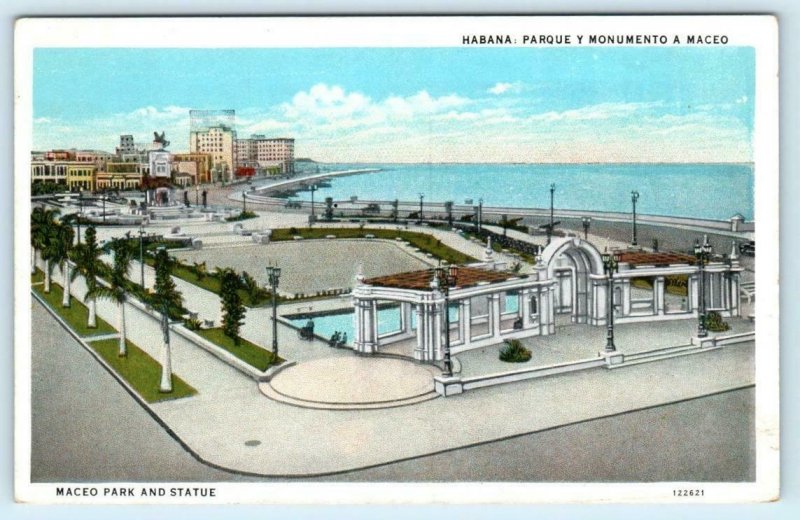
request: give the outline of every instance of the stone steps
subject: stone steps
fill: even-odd
[[[616,369],[635,365],[663,360],[683,356],[699,354],[716,350],[721,347],[707,348],[702,348],[692,345],[678,347],[673,347],[656,351],[637,354],[626,355],[623,363],[618,365],[612,365],[608,368]]]
[[[275,390],[268,382],[259,384],[260,391],[269,398],[275,401],[302,408],[324,410],[363,410],[392,408],[416,404],[440,397],[433,391],[423,394],[411,397],[391,401],[358,403],[327,403],[294,398],[281,393]]]

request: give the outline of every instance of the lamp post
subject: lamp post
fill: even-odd
[[[435,274],[438,286],[444,296],[444,312],[445,334],[444,365],[444,377],[452,377],[453,373],[452,368],[452,362],[450,348],[450,330],[449,307],[449,294],[450,288],[457,286],[458,276],[458,266],[452,265],[447,269],[440,267],[436,268]]]
[[[199,184],[196,180],[195,189],[196,197],[196,201],[195,205],[198,206],[199,206]]]
[[[274,358],[277,358],[278,354],[277,325],[277,289],[281,272],[281,268],[277,267],[269,266],[266,268],[268,276],[268,282],[271,288],[272,302],[272,353]]]
[[[419,192],[420,206],[418,218],[420,224],[422,223],[423,219],[423,204],[424,194]]]
[[[243,213],[247,211],[246,204],[247,193],[247,189],[246,189],[242,192],[243,200]],[[313,210],[313,204],[312,206],[312,212]]]
[[[550,217],[549,226],[547,230],[547,244],[549,245],[551,241],[552,236],[554,227],[554,195],[556,187],[555,183],[551,183],[550,188]]]
[[[311,211],[310,224],[309,222],[310,227],[313,226],[315,219],[314,196],[314,192],[318,189],[316,184],[314,184],[310,186],[311,198]]]
[[[708,241],[707,235],[705,235],[702,246],[697,239],[694,245],[694,253],[697,260],[699,278],[698,282],[699,288],[698,330],[697,335],[702,338],[707,336],[706,321],[705,286],[705,275],[704,271],[705,265],[708,261],[711,255],[712,249]]]
[[[145,234],[144,228],[144,224],[142,222],[138,232],[140,239],[140,256],[139,260],[140,264],[140,284],[143,290],[145,289],[144,276],[144,272],[143,249],[143,238]]]
[[[584,239],[588,241],[588,233],[591,223],[591,218],[589,217],[583,217],[582,219],[582,223],[584,231]]]
[[[614,311],[613,286],[613,274],[619,270],[619,257],[615,254],[604,253],[602,256],[604,271],[608,279],[607,286],[607,325],[606,344],[604,348],[604,352],[609,353],[615,352],[616,348],[614,342],[613,315]]]
[[[637,242],[636,214],[636,204],[638,200],[639,196],[639,192],[635,190],[631,192],[632,208],[633,223],[632,234],[632,245],[634,246],[638,245]]]
[[[478,216],[478,232],[480,233],[482,230],[482,213],[483,199],[479,197]]]

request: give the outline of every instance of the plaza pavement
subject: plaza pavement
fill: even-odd
[[[202,460],[235,471],[260,475],[297,477],[327,474],[379,465],[585,420],[746,386],[753,384],[753,343],[611,371],[601,368],[473,391],[456,397],[436,399],[408,407],[372,410],[310,410],[272,401],[261,394],[255,382],[180,336],[172,334],[172,358],[174,372],[199,391],[197,396],[151,405],[152,412]],[[300,361],[354,355],[349,351],[330,349],[320,341],[308,342],[299,340],[295,331],[279,324],[281,354],[287,359]],[[128,338],[158,360],[162,339],[157,321],[129,304],[126,311]],[[268,309],[251,309],[242,336],[261,345],[270,345]],[[218,297],[187,283],[183,297],[192,304],[207,298],[202,307],[214,308],[210,300]],[[98,315],[114,325],[117,321],[117,306],[109,301],[99,301]],[[651,343],[653,335],[636,334],[640,343]],[[75,282],[74,295],[83,295],[81,279]],[[341,381],[340,384],[362,384],[358,381]],[[622,335],[626,325],[617,328]],[[253,439],[262,443],[253,447]],[[404,377],[400,368],[397,378]]]
[[[255,382],[180,336],[172,334],[173,371],[198,390],[197,396],[151,405],[153,412],[202,460],[230,470],[258,475],[296,477],[333,473],[379,465],[584,420],[662,404],[753,384],[753,343],[749,343],[699,354],[613,370],[597,369],[489,388],[400,408],[354,411],[305,409],[270,400],[261,394]],[[157,321],[130,305],[127,312],[129,339],[157,358],[161,345]],[[319,360],[320,356],[353,356],[349,351],[330,349],[320,342],[303,342],[284,328],[280,331],[282,354],[291,359],[293,348]],[[116,323],[116,306],[109,302],[98,302],[98,314],[111,323]],[[245,443],[256,440],[262,443],[254,447]],[[362,384],[357,380],[340,384]],[[267,332],[266,321],[259,331]]]

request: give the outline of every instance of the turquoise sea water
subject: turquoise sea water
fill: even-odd
[[[555,208],[580,210],[631,212],[631,190],[640,192],[636,211],[646,214],[716,219],[727,219],[738,212],[749,220],[753,218],[753,198],[754,170],[750,164],[394,164],[321,164],[322,171],[361,168],[380,168],[381,172],[330,178],[331,187],[321,187],[316,194],[317,201],[329,196],[341,201],[355,195],[361,200],[419,200],[419,194],[423,192],[425,201],[464,203],[466,199],[473,199],[475,205],[481,197],[486,205],[497,206],[547,208],[550,203],[550,183],[556,184]],[[308,194],[300,193],[299,198],[308,199]]]

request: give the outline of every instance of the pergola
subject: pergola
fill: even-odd
[[[700,307],[699,278],[701,272],[694,257],[679,253],[654,253],[637,250],[615,252],[620,268],[610,276],[604,272],[602,255],[592,244],[579,238],[568,237],[553,240],[540,256],[531,273],[522,274],[504,270],[489,257],[486,262],[459,267],[456,280],[447,292],[440,286],[434,268],[366,279],[358,274],[352,296],[355,309],[354,351],[366,354],[380,352],[380,346],[416,338],[412,356],[419,361],[443,360],[446,337],[444,313],[446,299],[449,313],[451,353],[497,344],[507,339],[554,334],[557,317],[563,316],[566,323],[582,323],[597,326],[606,326],[608,311],[608,289],[612,290],[615,323],[697,318]],[[723,261],[713,261],[704,265],[706,309],[727,317],[740,315],[739,276],[741,270],[735,251]],[[400,307],[399,329],[383,333],[379,332],[379,310],[387,305]]]

